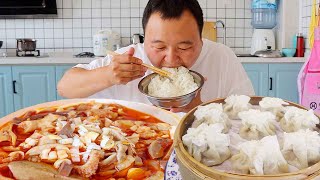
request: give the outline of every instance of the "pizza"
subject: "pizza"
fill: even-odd
[[[59,106],[47,107],[30,110],[4,124],[0,128],[0,179],[163,179],[164,175],[164,167],[172,150],[173,140],[170,131],[172,126],[151,115],[127,107],[116,103],[104,103],[92,101],[75,104]]]

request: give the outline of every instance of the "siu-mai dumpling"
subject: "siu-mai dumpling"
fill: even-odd
[[[193,121],[192,127],[195,128],[199,126],[200,124],[204,123],[208,125],[213,124],[219,123],[223,124],[224,128],[222,132],[226,134],[229,130],[231,126],[231,124],[230,120],[227,115],[227,114],[224,113],[223,110],[222,104],[214,103],[212,103],[207,105],[198,107],[194,114],[195,118],[194,123]]]
[[[228,115],[230,119],[238,119],[238,113],[240,112],[249,110],[252,106],[249,102],[250,101],[250,97],[243,95],[231,95],[225,99],[224,110],[227,115]]]
[[[284,133],[283,140],[283,142],[282,153],[289,164],[294,166],[298,168],[299,169],[303,169],[308,167],[320,161],[320,137],[318,132],[307,129],[308,130],[299,130],[298,132],[288,133]]]
[[[288,105],[290,104],[286,102],[279,98],[269,97],[265,97],[259,102],[259,106],[260,106],[262,111],[269,111],[273,113],[276,117],[277,122],[278,121],[283,117],[284,113],[285,110],[284,105]]]
[[[263,112],[259,110],[250,109],[249,111],[244,111],[239,113],[239,116],[242,124],[240,128],[239,135],[243,138],[249,140],[258,140],[266,136],[273,135],[275,135],[276,129],[274,124],[275,120],[275,116],[270,112]]]
[[[228,134],[223,134],[222,131],[225,127],[220,123],[215,124],[210,124],[212,125],[202,124],[195,128],[189,128],[186,133],[182,138],[183,144],[187,147],[188,153],[192,156],[198,161],[206,165],[207,166],[211,166],[220,164],[230,157],[231,153],[229,148],[230,144],[230,138]]]
[[[284,116],[280,121],[280,127],[286,132],[295,132],[301,129],[308,129],[312,130],[316,129],[316,125],[319,124],[319,119],[314,113],[312,109],[308,110],[306,110],[299,108],[291,106],[287,106],[289,107],[286,107],[286,111]]]
[[[245,174],[262,175],[278,174],[285,173],[289,172],[289,169],[287,161],[284,158],[280,150],[279,144],[276,136],[268,136],[258,141],[254,140],[245,142],[239,145],[239,153],[232,156],[231,161],[233,169],[238,172]]]

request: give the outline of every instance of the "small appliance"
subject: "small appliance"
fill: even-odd
[[[275,37],[272,29],[254,29],[253,37],[252,38],[251,51],[251,55],[254,55],[256,51],[271,49],[271,50],[275,50]]]
[[[95,56],[106,56],[107,54],[107,50],[112,51],[114,51],[120,48],[121,40],[120,34],[109,29],[105,29],[107,30],[102,30],[98,31],[98,33],[93,36],[93,52]]]
[[[36,41],[38,40],[27,38],[23,39],[17,39],[17,45],[16,52],[16,56],[21,57],[36,56],[40,56],[40,50],[36,50]]]
[[[278,0],[252,0],[251,5],[251,10],[252,14],[251,25],[253,26],[254,30],[252,38],[251,50],[250,54],[254,56],[257,51],[261,51],[258,53],[261,54],[263,50],[264,52],[265,50],[268,55],[271,51],[276,49],[275,44],[275,36],[273,30],[273,29],[277,24],[276,17],[278,5]]]
[[[140,34],[133,34],[131,38],[131,44],[136,44],[145,42],[144,41],[144,36]]]

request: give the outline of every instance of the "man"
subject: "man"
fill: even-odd
[[[133,45],[121,49],[116,52],[123,55],[107,56],[106,58],[93,61],[89,64],[80,64],[65,73],[58,85],[58,90],[60,95],[68,98],[81,98],[85,97],[96,98],[108,98],[150,103],[145,96],[140,93],[137,87],[138,83],[145,74],[152,73],[140,64],[143,62],[158,67],[176,67],[183,66],[200,73],[207,79],[201,91],[191,103],[182,109],[176,109],[176,111],[187,111],[205,101],[211,100],[215,98],[228,96],[232,94],[238,94],[255,95],[251,83],[242,66],[237,60],[235,55],[232,50],[222,44],[212,42],[201,38],[201,34],[203,26],[203,15],[202,10],[197,0],[149,0],[144,12],[142,21],[145,38],[144,44]]]

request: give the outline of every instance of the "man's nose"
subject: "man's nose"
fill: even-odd
[[[168,49],[166,56],[166,59],[169,65],[170,64],[172,66],[176,66],[181,64],[179,64],[180,62],[179,57],[176,51],[177,50],[172,49]]]

